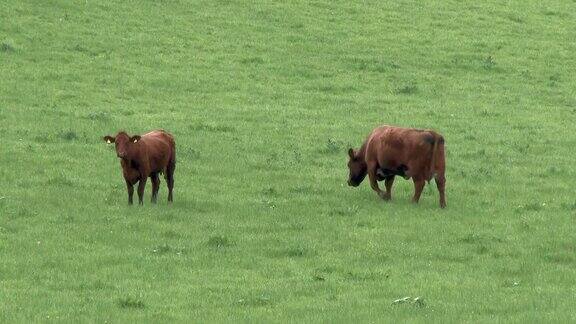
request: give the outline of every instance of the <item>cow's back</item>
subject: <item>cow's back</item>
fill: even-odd
[[[167,148],[173,149],[175,147],[175,143],[174,139],[172,135],[163,130],[156,130],[142,135],[141,139],[146,145],[150,147]]]
[[[368,143],[366,160],[376,160],[381,168],[393,170],[407,168],[412,176],[426,172],[429,165],[435,138],[435,133],[431,131],[411,128],[406,128],[391,126],[382,126],[375,129],[369,137]]]
[[[174,162],[175,156],[175,142],[172,135],[163,130],[155,130],[141,136],[141,142],[146,146],[146,154],[149,160],[150,166],[153,171],[160,171],[164,170],[170,161]]]

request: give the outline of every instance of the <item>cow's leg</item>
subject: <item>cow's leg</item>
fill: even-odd
[[[446,180],[444,176],[445,175],[437,175],[435,178],[435,180],[440,197],[440,206],[441,208],[445,208],[446,206],[445,193],[445,184]]]
[[[368,163],[367,170],[370,182],[371,187],[381,198],[386,199],[385,196],[385,192],[381,191],[378,185],[378,175],[377,173],[378,167],[376,163]]]
[[[385,182],[386,192],[383,198],[386,200],[390,200],[391,198],[391,190],[395,177],[394,175],[390,175],[392,176],[388,176],[385,178]]]
[[[158,174],[159,173],[154,173],[150,176],[152,183],[152,194],[151,201],[152,203],[156,203],[157,201],[157,197],[160,184],[160,180]]]
[[[128,180],[124,180],[126,181],[128,196],[128,204],[131,205],[133,204],[133,200],[134,186],[132,182]]]
[[[425,179],[413,178],[415,189],[414,195],[412,201],[414,203],[418,203],[419,200],[423,189],[425,184]]]
[[[168,196],[168,202],[172,202],[173,200],[173,196],[174,178],[175,164],[172,160],[168,165],[166,172],[166,178],[168,190],[169,191]]]
[[[143,205],[143,197],[146,184],[147,180],[147,177],[145,176],[141,176],[139,180],[138,188],[138,192],[139,204],[142,205]]]

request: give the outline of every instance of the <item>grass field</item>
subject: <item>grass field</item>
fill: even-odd
[[[146,321],[251,322],[394,322],[576,321],[576,237],[575,154],[576,86],[576,1],[257,1],[55,1],[7,0],[0,3],[0,308],[1,322],[61,320],[108,322]],[[358,188],[347,187],[346,149],[359,146],[366,135],[379,123],[435,129],[446,137],[448,209],[440,210],[435,185],[427,185],[419,206],[409,203],[414,188],[410,181],[396,180],[391,203],[380,201],[365,182]],[[145,191],[146,205],[129,207],[116,153],[100,139],[121,129],[137,135],[156,128],[168,129],[177,137],[177,161],[174,205],[167,205],[165,181],[161,186],[158,206],[150,204],[150,183]],[[424,303],[392,304],[396,298],[423,297]]]

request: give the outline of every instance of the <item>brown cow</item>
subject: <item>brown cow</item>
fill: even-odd
[[[356,151],[350,148],[348,152],[349,158],[348,166],[350,171],[348,184],[355,187],[359,185],[368,173],[372,189],[384,200],[391,200],[391,188],[396,174],[407,179],[413,178],[415,192],[412,201],[417,204],[426,181],[430,181],[434,177],[440,196],[440,208],[446,207],[445,194],[445,159],[444,140],[441,135],[431,130],[423,130],[390,126],[384,125],[373,130],[360,149]],[[386,192],[380,191],[377,181],[385,180]]]
[[[170,134],[163,130],[157,130],[141,135],[129,136],[125,131],[120,131],[115,137],[109,136],[102,137],[108,144],[115,143],[115,147],[117,155],[121,160],[121,164],[123,171],[123,175],[127,185],[128,197],[128,203],[133,204],[134,185],[139,181],[138,190],[139,204],[143,205],[143,196],[147,178],[150,177],[152,182],[152,203],[156,203],[160,183],[159,174],[164,173],[168,188],[168,202],[173,202],[174,173],[176,161],[174,137]]]

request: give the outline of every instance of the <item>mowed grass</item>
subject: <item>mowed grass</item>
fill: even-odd
[[[184,321],[306,322],[455,321],[575,322],[576,260],[575,132],[576,106],[576,1],[432,1],[258,1],[7,1],[0,3],[0,217],[0,321]],[[419,205],[409,204],[413,183],[397,178],[391,203],[380,201],[365,182],[358,188],[347,188],[346,149],[359,146],[371,129],[381,123],[435,129],[447,138],[447,210],[439,210],[435,185],[427,185]],[[158,127],[171,131],[178,141],[174,205],[166,204],[167,189],[162,181],[158,205],[151,205],[149,183],[144,207],[129,207],[117,157],[100,138],[122,129],[139,134]],[[423,298],[424,303],[392,303],[406,296]]]

